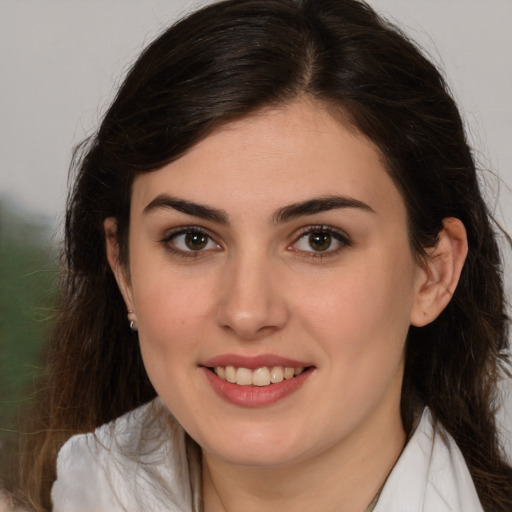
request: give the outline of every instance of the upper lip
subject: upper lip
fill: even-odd
[[[293,359],[272,354],[263,354],[255,356],[246,356],[238,354],[223,354],[211,358],[201,364],[201,366],[210,367],[222,367],[231,366],[252,369],[277,366],[298,368],[312,366],[306,362]]]

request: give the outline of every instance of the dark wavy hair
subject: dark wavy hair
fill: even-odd
[[[39,402],[38,435],[28,438],[23,485],[30,502],[40,510],[51,509],[49,491],[55,476],[55,459],[59,448],[70,435],[91,430],[152,399],[156,395],[147,377],[136,340],[128,328],[124,304],[106,258],[103,222],[106,217],[116,217],[121,254],[126,262],[131,186],[136,174],[153,171],[178,158],[222,124],[256,113],[259,109],[290,103],[302,96],[316,100],[338,113],[379,147],[385,163],[407,206],[411,246],[419,256],[435,243],[444,218],[455,217],[464,222],[470,249],[458,286],[449,305],[435,321],[423,328],[411,327],[408,338],[402,398],[402,417],[406,430],[411,430],[414,404],[422,401],[455,439],[464,456],[486,511],[512,511],[512,470],[501,453],[495,421],[497,383],[506,368],[507,326],[501,266],[496,234],[498,229],[482,199],[472,153],[467,143],[460,115],[440,73],[402,33],[377,15],[366,3],[355,0],[228,0],[205,7],[174,25],[145,49],[122,84],[96,135],[80,147],[75,156],[73,183],[68,200],[60,307],[48,348],[49,376]]]

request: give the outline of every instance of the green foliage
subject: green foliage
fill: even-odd
[[[53,313],[52,308],[56,292],[57,272],[57,259],[51,244],[51,230],[50,223],[44,219],[27,214],[18,209],[9,201],[0,199],[0,455],[0,475],[6,471],[7,453],[14,443],[19,411],[30,402],[31,389],[35,380],[42,370],[40,355],[46,330]]]

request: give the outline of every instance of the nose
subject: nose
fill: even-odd
[[[283,286],[282,274],[279,270],[277,263],[273,263],[262,255],[248,254],[237,258],[226,266],[222,279],[221,292],[219,296],[217,310],[217,322],[223,328],[230,331],[242,340],[259,340],[283,328],[289,320],[289,312]]]

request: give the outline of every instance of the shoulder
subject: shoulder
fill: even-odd
[[[55,511],[77,511],[83,512],[96,510],[100,512],[109,510],[115,512],[122,510],[119,506],[105,472],[106,466],[107,450],[101,448],[92,434],[73,436],[60,450],[57,462],[57,479],[52,488],[52,500]]]
[[[380,512],[392,510],[397,512],[483,512],[474,484],[462,454],[451,436],[438,424],[434,426],[430,410],[425,408],[420,423],[396,464],[385,485],[375,511]]]
[[[57,478],[52,489],[52,498],[55,512],[106,512],[152,510],[188,511],[191,499],[185,439],[185,435],[182,429],[159,401],[155,400],[99,428],[93,433],[74,436],[60,449],[57,462]],[[163,486],[163,481],[172,484]]]

